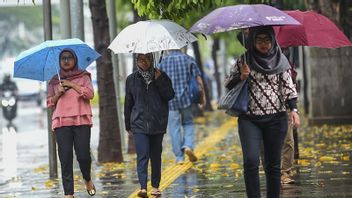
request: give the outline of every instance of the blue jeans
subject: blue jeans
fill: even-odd
[[[244,175],[246,190],[248,198],[260,198],[259,167],[259,159],[262,146],[262,141],[264,146],[264,167],[266,176],[267,196],[269,198],[279,198],[280,194],[281,164],[281,149],[287,132],[288,122],[286,113],[277,113],[277,114],[265,116],[261,116],[249,118],[246,116],[240,116],[238,123],[240,139],[243,153]]]
[[[164,134],[149,135],[141,133],[134,133],[133,135],[135,143],[136,150],[137,156],[137,170],[139,182],[142,189],[147,189],[148,167],[149,158],[150,159],[151,165],[151,183],[152,187],[157,188],[159,187],[161,176],[161,165],[162,143]]]
[[[193,119],[192,108],[190,105],[189,107],[177,110],[169,110],[168,129],[169,133],[172,144],[172,149],[174,154],[176,158],[176,162],[179,162],[184,160],[184,149],[187,147],[191,149],[195,148],[194,147],[194,126]]]

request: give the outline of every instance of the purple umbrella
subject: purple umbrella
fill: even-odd
[[[198,21],[191,27],[190,32],[197,33],[202,33],[208,35],[215,33],[228,31],[236,29],[239,29],[257,26],[274,25],[300,25],[300,23],[292,17],[285,13],[271,6],[266,5],[262,4],[241,4],[243,5],[229,6],[216,9]]]

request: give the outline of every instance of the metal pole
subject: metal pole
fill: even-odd
[[[111,52],[112,61],[113,67],[113,74],[115,90],[116,95],[117,107],[118,118],[119,124],[119,128],[121,140],[121,145],[123,150],[127,149],[126,148],[125,137],[125,132],[124,125],[122,117],[122,110],[120,102],[120,93],[121,95],[120,88],[120,74],[118,62],[118,56]],[[109,20],[109,26],[110,42],[114,39],[117,34],[117,27],[115,3],[115,0],[106,0],[108,18]]]
[[[70,7],[71,25],[71,34],[73,38],[78,38],[82,40],[83,41],[85,40],[84,35],[84,28],[83,9],[83,0],[74,0],[70,1]]]
[[[60,30],[61,38],[64,39],[71,38],[71,26],[70,9],[70,0],[60,0]]]
[[[48,128],[48,140],[49,160],[49,172],[50,178],[57,178],[58,174],[57,173],[57,163],[56,144],[55,137],[51,129],[51,123],[52,111],[48,108],[47,114]],[[51,0],[44,0],[43,3],[43,16],[44,22],[43,20],[44,28],[44,40],[52,40],[52,32],[51,11]]]

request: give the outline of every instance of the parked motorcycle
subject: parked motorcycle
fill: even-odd
[[[17,99],[15,94],[13,91],[9,91],[7,90],[2,92],[1,100],[1,104],[2,108],[3,116],[10,122],[16,117],[17,113]]]

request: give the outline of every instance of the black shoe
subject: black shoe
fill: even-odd
[[[87,188],[87,192],[90,196],[94,196],[96,193],[96,189],[93,183],[93,188],[89,190]]]

